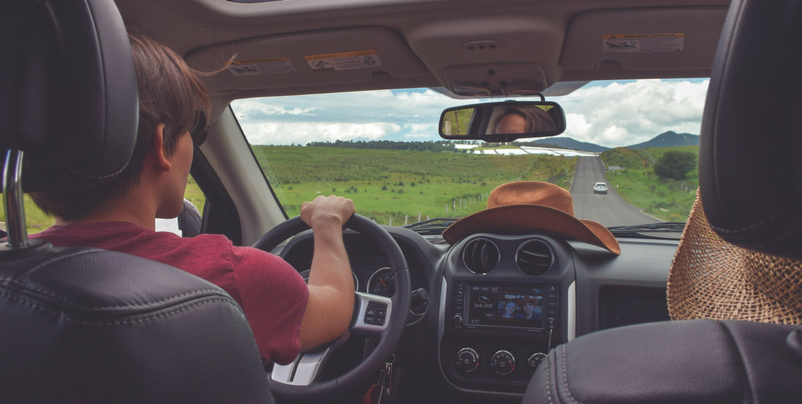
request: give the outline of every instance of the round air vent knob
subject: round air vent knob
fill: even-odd
[[[465,347],[459,350],[456,356],[456,364],[463,372],[468,373],[472,372],[478,368],[479,364],[479,355],[474,349]]]
[[[547,355],[543,353],[539,352],[530,356],[527,363],[529,372],[533,374],[536,370],[540,363],[547,359]]]
[[[515,358],[513,354],[508,351],[504,350],[499,350],[492,356],[490,364],[492,369],[499,375],[508,375],[514,370],[515,366]]]

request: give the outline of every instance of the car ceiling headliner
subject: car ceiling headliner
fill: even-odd
[[[447,70],[455,65],[479,65],[500,62],[522,61],[540,68],[545,87],[567,81],[613,79],[707,77],[729,0],[480,0],[288,0],[257,4],[236,4],[221,0],[116,0],[127,26],[167,45],[189,60],[202,58],[204,50],[227,45],[236,55],[238,43],[263,39],[275,40],[278,36],[291,37],[295,34],[311,34],[344,28],[379,27],[394,32],[412,51],[410,58],[419,60],[425,67],[426,73],[405,77],[341,81],[333,75],[330,82],[318,80],[312,85],[279,86],[266,79],[237,79],[236,85],[222,84],[214,90],[227,90],[224,99],[271,95],[288,95],[376,89],[449,86]],[[584,59],[588,48],[600,53],[600,33],[619,34],[637,34],[665,32],[685,32],[696,29],[694,35],[686,34],[686,54],[704,63],[665,63],[665,55],[653,54],[629,55],[620,60]],[[507,38],[507,49],[490,56],[465,53],[458,45],[471,40]],[[689,26],[687,15],[701,16]],[[346,44],[343,49],[332,49],[332,52],[353,50]],[[657,32],[629,32],[643,31],[653,26]],[[703,42],[704,47],[694,50],[694,44]],[[303,66],[295,62],[300,75]],[[521,43],[511,44],[519,37]]]

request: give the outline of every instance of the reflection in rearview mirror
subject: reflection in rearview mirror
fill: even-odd
[[[467,134],[469,125],[474,112],[474,108],[465,108],[451,111],[444,114],[442,124],[442,130],[444,134],[458,136]]]
[[[487,103],[447,109],[441,116],[440,127],[440,136],[447,139],[477,139],[495,142],[505,142],[523,138],[554,136],[563,133],[565,129],[565,117],[564,112],[558,104],[551,102],[509,102]]]

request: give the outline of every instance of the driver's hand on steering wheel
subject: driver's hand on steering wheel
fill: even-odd
[[[306,311],[302,320],[300,338],[302,352],[335,339],[344,333],[351,323],[354,301],[354,285],[350,265],[343,241],[342,227],[355,212],[353,200],[331,195],[327,197],[319,196],[312,202],[303,202],[300,218],[313,229],[314,250],[308,282],[309,298]]]
[[[342,197],[332,195],[327,197],[319,196],[312,202],[303,202],[301,210],[301,219],[313,229],[320,226],[324,226],[332,222],[337,223],[340,227],[355,213],[355,208],[352,200]]]

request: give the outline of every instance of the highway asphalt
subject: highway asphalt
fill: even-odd
[[[582,219],[588,219],[599,223],[605,226],[631,225],[660,222],[660,220],[640,212],[640,210],[624,201],[605,177],[605,171],[602,161],[597,157],[578,157],[575,175],[570,190],[573,200],[575,217]],[[593,187],[596,181],[607,182],[609,189],[607,194],[594,194]]]

